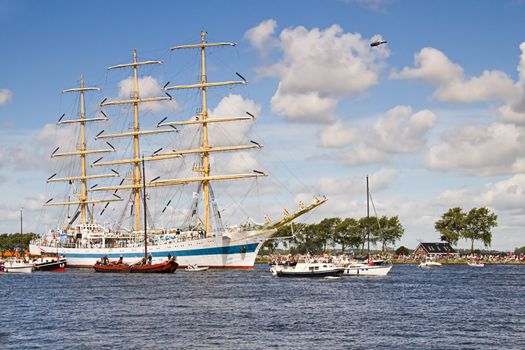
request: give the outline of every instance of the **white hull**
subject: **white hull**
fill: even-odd
[[[222,236],[153,245],[148,245],[148,253],[152,256],[154,261],[165,261],[168,255],[175,257],[180,267],[195,265],[202,267],[221,268],[253,268],[257,254],[264,241],[273,234],[276,230],[266,231],[249,231],[229,233]],[[144,247],[104,248],[67,248],[30,244],[30,252],[33,256],[45,253],[66,256],[69,267],[91,267],[105,255],[112,261],[117,260],[122,256],[125,263],[134,264],[144,256]]]
[[[486,266],[482,263],[468,263],[468,266],[473,267],[483,267]]]
[[[344,275],[353,276],[386,276],[392,268],[392,265],[384,266],[370,266],[363,264],[364,265],[346,267],[344,271]]]
[[[423,262],[425,263],[421,263],[417,266],[420,268],[438,268],[442,267],[442,264],[437,262]]]
[[[7,273],[32,273],[33,269],[33,268],[32,264],[26,265],[28,264],[23,265],[19,265],[15,264],[11,265],[10,264],[6,264],[4,267],[4,271]]]

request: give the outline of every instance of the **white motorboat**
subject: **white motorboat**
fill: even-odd
[[[205,271],[209,269],[209,267],[199,267],[198,265],[194,264],[186,267],[185,271],[191,271],[195,272],[200,271]]]
[[[33,264],[20,259],[15,259],[13,260],[9,260],[4,263],[4,272],[9,273],[32,273],[33,269]]]
[[[62,271],[65,269],[67,261],[65,257],[41,257],[33,261],[34,270],[39,271]]]
[[[468,262],[467,265],[471,267],[484,267],[485,265],[485,264],[478,262]]]
[[[301,258],[295,266],[276,266],[271,269],[273,275],[280,277],[324,277],[333,276],[338,277],[343,276],[344,268],[338,267],[332,263],[328,263],[310,262],[306,260],[308,259]]]
[[[344,275],[355,276],[386,276],[392,268],[392,265],[373,265],[362,263],[352,263],[345,267],[344,271]]]
[[[427,261],[422,262],[417,266],[420,268],[438,268],[442,267],[442,264],[438,262],[430,260],[425,260]]]

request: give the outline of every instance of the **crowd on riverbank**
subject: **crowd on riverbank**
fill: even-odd
[[[396,264],[418,264],[422,261],[428,259],[434,260],[444,264],[464,264],[468,262],[476,261],[488,264],[525,264],[525,254],[491,254],[483,255],[467,254],[463,255],[457,254],[441,254],[429,256],[401,255],[387,254],[376,254],[371,256],[372,260],[382,260]],[[314,255],[308,254],[310,261],[333,263],[342,265],[355,260],[366,260],[366,256],[356,256],[341,254],[326,254]],[[278,264],[285,264],[289,262],[297,261],[299,255],[283,254],[271,254],[257,257],[257,262],[261,263]]]

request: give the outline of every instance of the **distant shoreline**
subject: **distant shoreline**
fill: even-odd
[[[525,261],[491,261],[479,260],[486,265],[525,265]],[[444,265],[465,265],[472,261],[465,259],[456,260],[444,259],[437,259],[436,261]],[[414,259],[402,260],[398,259],[389,260],[392,264],[401,265],[416,265],[420,264],[423,260]],[[257,257],[255,261],[256,264],[268,264],[272,261],[270,259],[261,257]]]

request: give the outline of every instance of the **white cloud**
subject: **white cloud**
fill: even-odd
[[[392,79],[412,79],[416,78],[426,80],[438,85],[446,84],[452,81],[461,80],[463,77],[463,68],[460,66],[452,62],[447,56],[437,49],[429,47],[425,47],[418,53],[414,57],[414,68],[404,67],[399,73],[392,71],[390,75]]]
[[[379,147],[388,152],[395,153],[414,153],[423,148],[426,142],[426,134],[434,125],[436,118],[436,114],[429,110],[423,110],[413,113],[411,107],[407,106],[397,106],[389,110],[373,124],[374,136],[373,141],[375,145],[379,141]]]
[[[354,165],[380,163],[390,159],[392,154],[411,154],[419,152],[426,147],[426,136],[435,124],[436,114],[429,110],[423,110],[413,113],[411,106],[396,106],[379,117],[371,126],[360,129],[344,123],[340,120],[323,130],[320,135],[321,147],[341,148],[350,147],[350,149],[338,153],[337,157],[344,163],[348,165]]]
[[[453,102],[476,102],[494,100],[501,100],[512,99],[518,91],[517,90],[511,78],[503,72],[499,71],[484,71],[481,76],[471,78],[467,80],[454,80],[441,87],[435,92],[434,97],[440,101]]]
[[[139,95],[141,98],[154,97],[164,97],[165,95],[161,88],[162,88],[157,79],[151,76],[145,76],[138,79],[138,85]],[[168,110],[173,111],[178,108],[177,104],[175,100],[169,101],[160,101],[143,103],[139,106],[141,110],[153,112],[159,112]],[[118,99],[128,99],[133,98],[133,90],[134,88],[133,77],[129,77],[119,82],[119,90]]]
[[[12,99],[12,93],[10,90],[6,89],[0,89],[0,105],[6,104],[10,102]]]
[[[362,38],[360,34],[345,33],[339,25],[333,25],[325,30],[317,28],[309,30],[301,26],[284,29],[279,36],[278,41],[282,56],[280,60],[271,66],[263,67],[258,69],[259,75],[276,77],[280,79],[278,88],[271,100],[272,111],[292,120],[309,122],[316,121],[325,122],[334,119],[336,106],[340,99],[360,93],[377,83],[384,60],[389,56],[389,50],[384,46],[371,49],[368,39]],[[382,37],[374,36],[374,40]]]
[[[360,139],[360,130],[349,123],[345,123],[341,120],[337,120],[334,124],[328,126],[323,129],[320,134],[320,146],[328,148],[340,148],[352,145],[355,141]]]
[[[521,52],[520,61],[517,68],[519,75],[519,79],[516,83],[504,72],[497,70],[484,70],[480,76],[466,78],[462,67],[454,63],[442,52],[433,48],[424,48],[415,55],[415,67],[405,67],[399,72],[392,71],[390,76],[394,79],[420,79],[428,81],[437,87],[432,97],[443,102],[463,103],[496,101],[504,104],[500,108],[500,114],[503,121],[512,122],[518,118],[521,124],[521,116],[525,111],[525,42],[520,45]]]
[[[277,39],[273,36],[275,32],[277,26],[277,22],[273,19],[269,19],[262,22],[256,26],[248,30],[245,34],[245,38],[249,41],[251,45],[258,49],[261,53],[265,54],[271,49],[278,45]]]
[[[525,132],[523,128],[511,124],[493,123],[486,127],[475,125],[464,125],[458,128],[449,130],[442,135],[441,142],[430,147],[423,164],[428,168],[434,170],[457,170],[473,175],[487,175],[508,174],[523,171],[523,159],[525,155],[524,141],[525,137]]]

